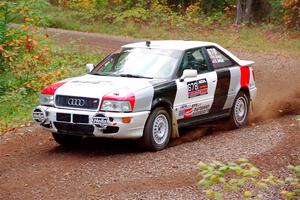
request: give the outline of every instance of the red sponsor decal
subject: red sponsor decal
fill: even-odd
[[[41,92],[41,94],[54,95],[55,91],[66,82],[57,82],[59,83],[55,83],[48,86],[44,88]]]
[[[249,87],[250,75],[250,71],[249,67],[240,67],[241,75],[240,83],[241,87]]]
[[[191,118],[193,114],[193,108],[191,107],[187,107],[185,108],[184,109],[184,118]]]

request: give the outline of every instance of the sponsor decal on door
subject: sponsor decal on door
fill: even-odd
[[[195,81],[187,82],[188,92],[188,97],[190,98],[202,95],[208,94],[208,86],[207,81],[204,77],[204,79],[197,80]]]
[[[194,117],[200,115],[207,114],[209,112],[210,106],[209,104],[195,103],[193,104],[187,105],[185,104],[180,106],[179,109],[178,116],[181,118],[189,118]]]

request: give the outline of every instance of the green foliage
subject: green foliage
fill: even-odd
[[[70,1],[60,0],[49,0],[54,5],[57,12],[50,17],[47,17],[53,8],[46,0],[36,0],[37,10],[45,10],[47,25],[54,27],[61,27],[71,29],[82,29],[83,26],[93,25],[96,20],[98,24],[112,24],[121,26],[125,26],[129,23],[134,25],[139,28],[144,25],[148,27],[165,25],[173,28],[174,25],[184,29],[194,26],[203,27],[210,27],[213,25],[218,25],[213,27],[227,26],[235,22],[236,10],[236,0],[202,0],[198,1],[194,0],[156,0],[152,1],[138,0],[75,0]],[[299,17],[297,13],[299,12],[299,1],[289,0],[260,0],[254,1],[253,8],[253,18],[255,22],[274,23],[282,22],[286,23],[288,27],[292,28],[294,27],[299,28]],[[72,19],[68,10],[77,11],[76,16],[77,20]]]
[[[32,0],[25,0],[27,1],[0,2],[0,95],[0,115],[2,116],[0,120],[0,131],[4,131],[17,124],[29,119],[31,114],[31,110],[38,100],[37,95],[42,88],[49,84],[72,75],[77,75],[82,73],[84,64],[99,61],[101,55],[96,50],[92,53],[88,53],[72,50],[80,48],[67,48],[66,44],[64,49],[54,47],[47,38],[47,35],[41,33],[37,27],[43,24],[41,12],[38,8],[46,8],[50,5],[44,1]],[[19,20],[23,23],[17,27],[10,27],[9,23],[16,20]]]
[[[273,1],[269,1],[272,7],[272,11],[271,15],[276,21],[280,21],[282,18],[282,8],[281,4],[282,0],[271,0]]]
[[[226,15],[226,9],[231,6],[233,6],[233,0],[218,0],[210,1],[213,3],[206,3],[206,0],[202,0],[201,2],[195,1],[162,1],[156,0],[152,1],[136,0],[117,0],[99,3],[98,1],[88,1],[83,0],[79,1],[68,1],[66,4],[64,0],[59,3],[61,8],[74,10],[85,13],[87,15],[93,15],[84,22],[89,24],[91,19],[95,19],[104,22],[112,23],[120,25],[127,25],[127,23],[144,24],[152,26],[160,26],[161,23],[172,26],[174,25],[186,28],[188,24],[198,23],[207,20],[209,22],[198,25],[212,24],[212,21],[218,21],[220,16]],[[53,25],[57,24],[62,25],[56,16],[55,18],[56,23],[50,22]],[[223,20],[230,20],[230,17],[224,17]],[[183,12],[176,12],[177,9]],[[206,11],[209,10],[209,13]]]
[[[34,88],[38,85],[39,88],[35,90],[29,90],[27,86],[22,84],[15,76],[13,72],[7,71],[0,74],[0,87],[3,85],[10,89],[0,96],[0,115],[2,116],[0,119],[0,132],[10,130],[10,128],[20,125],[31,119],[31,112],[34,106],[38,105],[38,94],[40,89],[44,87],[49,83],[52,83],[69,76],[76,76],[85,73],[85,63],[97,63],[103,57],[101,53],[95,50],[91,53],[90,49],[84,49],[78,50],[79,48],[73,45],[64,45],[63,48],[52,44],[52,40],[48,42],[49,48],[49,59],[52,61],[47,66],[43,66],[44,71],[40,71],[41,75],[39,79],[33,79],[31,83]]]
[[[1,2],[0,19],[1,29],[0,52],[0,72],[4,73],[13,71],[17,77],[20,81],[26,81],[27,76],[35,65],[38,65],[44,62],[46,63],[45,56],[41,55],[47,51],[42,47],[38,48],[38,43],[34,35],[35,30],[34,27],[40,20],[40,18],[37,13],[33,12],[30,7],[30,6],[33,1],[22,1],[18,2]],[[7,25],[11,22],[16,18],[22,19],[23,23],[19,28],[12,28]],[[0,90],[0,95],[4,93],[8,88],[2,86]],[[21,69],[25,71],[21,72],[27,74],[24,76],[20,74]],[[26,64],[30,64],[27,66]]]
[[[263,195],[258,192],[272,187],[277,187],[282,188],[280,195],[286,199],[295,199],[300,197],[300,166],[288,166],[288,169],[294,173],[294,177],[289,177],[282,179],[277,178],[270,173],[266,176],[259,169],[252,164],[246,159],[240,159],[236,162],[221,163],[216,161],[211,163],[207,163],[199,162],[198,166],[199,170],[199,175],[200,179],[197,184],[202,187],[204,192],[207,197],[214,199],[221,199],[224,191],[231,191],[237,193],[241,197],[245,198],[262,199]],[[251,188],[256,188],[255,190],[251,190]]]
[[[149,9],[145,9],[149,14],[145,15],[148,20],[141,19],[142,22],[134,22],[134,17],[127,18],[123,18],[122,12],[127,9],[117,6],[113,7],[108,6],[95,12],[93,11],[85,12],[69,9],[62,6],[57,7],[52,5],[43,10],[42,8],[45,23],[49,26],[59,28],[92,32],[106,33],[112,35],[120,35],[129,36],[137,38],[162,39],[178,39],[195,40],[212,41],[234,50],[243,48],[247,51],[256,52],[282,53],[296,56],[300,56],[300,42],[297,38],[293,39],[289,39],[289,34],[283,33],[283,29],[269,25],[245,27],[243,26],[237,28],[230,26],[231,22],[229,17],[223,16],[224,20],[218,20],[222,13],[215,13],[208,17],[196,17],[198,12],[199,7],[190,7],[186,16],[177,14],[169,8],[160,4],[153,3]],[[233,11],[230,9],[225,12],[230,14]],[[116,18],[122,15],[121,19]]]
[[[300,0],[283,0],[282,3],[283,10],[284,14],[283,20],[287,27],[293,29],[300,30],[300,15],[299,17],[300,9]]]

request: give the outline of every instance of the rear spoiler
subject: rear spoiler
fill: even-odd
[[[213,44],[216,46],[222,51],[228,55],[240,66],[244,66],[244,67],[248,66],[248,67],[254,64],[254,61],[244,60],[242,60],[236,57],[236,56],[226,49],[217,44]]]
[[[254,61],[244,60],[237,60],[237,63],[241,66],[248,66],[248,67],[254,64]]]

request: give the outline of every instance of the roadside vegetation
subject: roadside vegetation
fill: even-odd
[[[77,75],[83,73],[85,64],[89,62],[95,62],[101,58],[101,52],[86,53],[78,50],[70,45],[60,47],[53,43],[53,41],[49,40],[47,35],[41,33],[37,26],[43,25],[42,14],[32,7],[31,1],[21,1],[17,2],[0,2],[0,66],[0,132],[9,130],[12,128],[23,124],[31,119],[31,111],[38,102],[38,94],[41,89],[47,85],[56,81],[72,75]],[[16,28],[12,28],[8,25],[17,18],[22,20],[22,24]]]
[[[267,195],[269,190],[279,191],[278,197],[289,200],[294,199],[298,199],[300,196],[300,165],[296,166],[289,165],[287,169],[291,172],[291,176],[281,177],[277,177],[268,172],[262,171],[255,166],[246,159],[239,159],[239,161],[223,163],[215,161],[210,163],[198,162],[199,174],[199,179],[198,184],[201,188],[203,193],[210,199],[223,199],[224,195],[235,195],[230,197],[233,199],[256,199],[254,200],[268,199]]]
[[[300,49],[300,36],[299,32],[300,28],[299,11],[300,1],[288,0],[258,0],[252,1],[251,12],[246,20],[245,6],[249,0],[215,0],[211,1],[203,0],[174,1],[162,0],[149,1],[141,0],[118,0],[68,1],[53,0],[49,1],[40,1],[38,9],[43,11],[45,20],[45,25],[50,27],[84,31],[104,33],[112,35],[124,35],[139,38],[162,39],[178,39],[214,41],[232,49],[242,49],[254,52],[279,52],[299,55]],[[241,18],[237,24],[237,2],[242,4]]]

